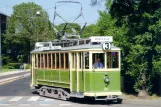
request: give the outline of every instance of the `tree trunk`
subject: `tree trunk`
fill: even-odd
[[[139,90],[138,97],[145,98],[147,98],[149,96],[147,91],[146,88],[146,76],[145,71],[142,75],[142,78],[141,76],[143,83],[142,84],[142,88],[143,89]]]
[[[147,91],[146,90],[146,89],[143,85],[143,87],[140,91],[139,89],[138,97],[143,98],[147,98],[149,96]]]

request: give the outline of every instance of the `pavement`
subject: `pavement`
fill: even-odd
[[[17,74],[23,72],[29,72],[30,70],[31,69],[27,69],[25,70],[21,70],[23,71],[18,70],[5,72],[0,72],[0,77],[3,76],[14,74]]]
[[[21,70],[23,71],[18,70],[5,72],[0,72],[0,85],[5,83],[13,81],[18,79],[23,78],[30,75],[30,70],[28,69],[26,70]]]

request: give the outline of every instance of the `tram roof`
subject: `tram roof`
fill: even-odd
[[[112,50],[110,51],[114,50],[117,51],[121,50],[120,48],[113,45],[113,37],[111,36],[90,36],[92,37],[81,39],[83,38],[79,39],[66,39],[58,40],[56,39],[51,41],[45,42],[39,42],[35,43],[35,49],[30,53],[43,52],[60,51],[79,51],[83,50],[81,51],[96,50],[103,50],[103,43],[108,42],[110,46],[110,50],[108,51]]]
[[[47,52],[60,51],[71,51],[84,50],[98,50],[102,49],[103,51],[101,43],[100,45],[86,44],[82,44],[84,45],[79,45],[68,47],[62,47],[61,49],[55,50],[34,50],[30,52],[32,53],[43,52]],[[112,50],[111,51],[115,50],[116,51],[122,50],[120,48],[113,45],[111,45],[111,49],[108,51]]]

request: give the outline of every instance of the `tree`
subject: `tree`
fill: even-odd
[[[83,32],[82,37],[82,38],[86,38],[90,36],[94,36],[98,35],[98,29],[96,25],[97,24],[93,24],[86,26]]]
[[[44,41],[53,39],[55,37],[52,25],[49,20],[47,12],[44,11],[41,6],[38,5],[32,2],[28,2],[30,3],[24,3],[17,5],[16,4],[13,8],[13,14],[12,14],[8,23],[8,28],[6,31],[5,39],[5,43],[10,47],[7,47],[12,49],[12,53],[14,56],[14,52],[15,50],[12,46],[19,48],[15,51],[17,52],[14,57],[16,58],[19,55],[17,54],[22,54],[25,62],[29,60],[28,58],[31,50],[34,48],[34,43],[38,41]],[[41,13],[38,15],[35,13],[39,11]]]
[[[78,34],[80,32],[81,26],[79,24],[75,23],[68,23],[66,29],[65,28],[66,33],[72,33],[71,27],[72,28],[74,28]],[[56,28],[60,31],[63,29],[66,23],[64,23],[57,25]]]
[[[107,1],[105,0],[91,0],[91,5],[94,6],[101,3],[103,1]],[[110,1],[112,0],[108,0]]]
[[[148,90],[149,94],[152,92],[152,85],[153,87],[152,80],[155,76],[156,71],[158,73],[161,68],[160,64],[161,60],[161,55],[160,57],[161,52],[161,48],[160,35],[161,33],[159,27],[160,29],[160,22],[161,16],[160,18],[161,7],[160,9],[161,1],[159,0],[155,1],[151,0],[122,0],[114,0],[111,6],[110,11],[111,16],[117,18],[117,22],[121,25],[124,23],[128,27],[128,31],[126,35],[125,36],[130,45],[128,45],[130,48],[128,53],[126,53],[125,58],[128,63],[127,69],[126,73],[131,75],[135,79],[135,83],[134,87],[137,92],[144,92],[144,95],[146,95]]]
[[[127,31],[126,33],[123,33],[119,36],[116,37],[120,38],[120,40],[116,39],[118,44],[116,44],[122,48],[123,56],[122,54],[123,59],[122,72],[125,72],[126,74],[131,76],[135,82],[134,84],[134,88],[136,92],[144,92],[145,97],[148,91],[149,93],[147,94],[152,94],[152,90],[154,89],[152,81],[155,77],[157,72],[158,74],[161,70],[161,35],[160,37],[161,32],[160,28],[161,20],[160,22],[161,16],[160,14],[161,10],[161,0],[155,0],[157,1],[151,0],[112,0],[106,0],[106,8],[108,11],[111,17],[115,19],[115,24],[119,27],[126,27]],[[106,20],[106,24],[102,23],[100,25],[102,26],[100,30],[104,35],[106,31],[105,29],[109,26],[106,26],[108,22],[109,16],[105,15],[104,15],[102,20]],[[91,2],[95,5],[101,0],[91,0]],[[112,29],[107,32],[109,33],[114,30],[112,30]],[[121,39],[123,41],[125,42],[121,42]],[[118,29],[115,30],[118,31]]]

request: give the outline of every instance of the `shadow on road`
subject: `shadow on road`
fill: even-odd
[[[96,105],[108,105],[119,104],[115,101],[102,101],[96,100],[89,98],[71,98],[67,101],[65,102],[70,102],[79,104],[83,104]],[[64,101],[64,100],[53,98],[45,96],[41,96],[43,97],[50,98],[52,99]],[[32,94],[38,95],[40,94],[36,91],[33,91]]]
[[[102,101],[104,100],[100,101],[102,100],[97,100],[86,98],[82,99],[78,98],[73,98],[69,100],[70,102],[75,103],[84,104],[97,105],[106,105],[119,104],[115,101]]]
[[[31,93],[37,95],[38,95],[40,94],[36,91],[32,91]]]

